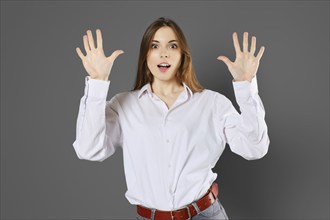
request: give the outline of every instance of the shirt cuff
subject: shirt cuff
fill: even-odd
[[[234,92],[235,94],[236,99],[245,99],[256,94],[258,94],[258,89],[257,80],[256,76],[252,78],[251,82],[247,81],[236,81],[238,82],[233,81]]]
[[[85,79],[85,96],[90,97],[106,99],[108,93],[110,82],[109,80],[105,81],[103,80],[99,80],[93,79],[89,76],[86,76]]]

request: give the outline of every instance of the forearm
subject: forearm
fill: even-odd
[[[87,83],[86,79],[85,93],[80,102],[79,111],[77,119],[76,139],[73,145],[79,159],[91,160],[96,161],[101,161],[113,154],[115,150],[113,145],[109,144],[108,138],[106,134],[106,97],[109,85],[103,82],[99,82]]]
[[[258,94],[258,90],[256,78],[253,78],[250,84],[249,82],[234,83],[234,87],[235,95],[237,102],[240,108],[241,114],[233,117],[230,120],[232,125],[227,124],[227,134],[230,138],[229,142],[232,151],[240,155],[249,160],[254,159],[258,159],[262,157],[267,153],[269,144],[268,129],[265,120],[265,110],[260,97]]]

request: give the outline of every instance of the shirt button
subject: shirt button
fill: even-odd
[[[166,139],[166,143],[169,143],[170,142],[169,139]]]
[[[172,164],[169,164],[168,166],[169,168],[172,167]]]

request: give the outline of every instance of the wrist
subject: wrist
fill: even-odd
[[[255,77],[253,76],[249,77],[237,77],[233,79],[234,82],[247,81],[252,82],[252,79]]]
[[[92,79],[97,80],[108,81],[108,77],[91,77]]]
[[[236,79],[234,77],[233,81],[236,82],[248,81],[250,82],[253,80],[251,79],[246,78]]]

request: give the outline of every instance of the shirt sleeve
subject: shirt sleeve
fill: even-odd
[[[254,77],[251,82],[246,81],[234,82],[233,83],[235,95],[241,114],[238,113],[228,98],[218,96],[218,100],[216,102],[217,113],[219,117],[222,131],[227,143],[229,144],[231,151],[239,155],[248,160],[260,159],[268,152],[269,142],[268,129],[265,120],[265,110],[258,93],[257,79]]]
[[[110,81],[95,80],[89,77],[91,76],[86,76],[85,81],[85,88],[83,97],[81,98],[77,120],[76,129],[76,139],[73,144],[76,153],[79,159],[82,159],[101,162],[115,153],[116,148],[122,146],[122,136],[117,109],[118,105],[118,102],[115,95],[110,101],[106,101],[108,91],[110,83]]]

